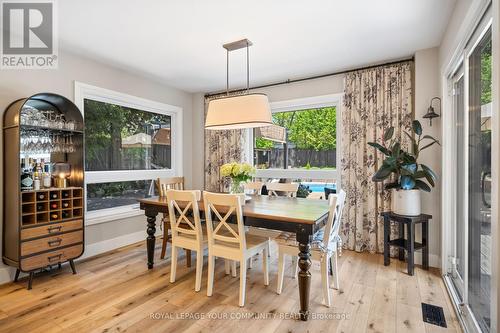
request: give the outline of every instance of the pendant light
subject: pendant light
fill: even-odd
[[[247,39],[242,40],[222,45],[226,50],[226,87],[227,97],[212,100],[209,102],[206,120],[205,124],[205,128],[211,130],[223,130],[252,128],[268,126],[272,124],[272,120],[271,111],[267,95],[259,93],[249,93],[249,47],[253,44]],[[245,95],[229,96],[229,52],[243,48],[246,48],[247,56],[247,90]]]

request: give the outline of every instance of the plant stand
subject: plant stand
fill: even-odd
[[[390,264],[390,246],[398,247],[399,251],[399,260],[404,260],[404,251],[407,250],[407,270],[409,275],[414,275],[414,254],[415,250],[422,249],[422,265],[425,270],[429,270],[428,231],[428,223],[432,216],[427,214],[421,214],[417,216],[411,216],[399,215],[392,212],[384,212],[380,214],[384,219],[384,265],[387,266]],[[390,237],[390,227],[391,221],[399,224],[399,238],[391,240]],[[421,224],[422,232],[422,243],[415,242],[415,224]],[[407,234],[406,240],[404,237],[405,225]]]

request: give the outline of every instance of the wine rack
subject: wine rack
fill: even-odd
[[[83,202],[83,188],[77,187],[62,189],[47,189],[35,191],[26,191],[21,193],[22,213],[22,227],[26,227],[48,223],[63,222],[70,219],[77,218],[83,218],[82,204]]]
[[[84,138],[82,114],[72,102],[63,96],[47,93],[43,93],[15,101],[9,105],[4,113],[3,130],[3,167],[4,175],[3,189],[4,193],[3,228],[3,262],[16,268],[15,282],[21,272],[29,273],[28,289],[31,289],[35,271],[42,271],[47,267],[60,266],[68,261],[74,274],[77,272],[73,261],[84,253],[84,159],[83,148]],[[49,186],[45,181],[34,183],[35,177],[26,178],[26,171],[22,170],[21,160],[31,154],[43,154],[51,164],[69,165],[68,173],[65,173],[65,182],[59,183],[49,177]],[[33,147],[25,143],[33,139],[38,142],[37,137],[50,138],[58,137],[69,138],[64,147],[72,149],[56,149],[51,145],[44,147]],[[20,181],[33,178],[33,184]],[[47,115],[52,115],[58,121],[54,122]]]

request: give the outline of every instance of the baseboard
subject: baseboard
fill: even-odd
[[[89,258],[115,249],[139,242],[145,240],[147,235],[145,231],[142,230],[137,232],[125,235],[95,243],[89,244],[85,246],[85,251],[83,255],[75,261]],[[159,238],[162,234],[162,231],[158,230],[155,236]]]
[[[441,269],[441,260],[439,256],[434,254],[429,254],[429,266]],[[415,252],[414,255],[415,264],[421,265],[422,263],[422,253],[420,252]]]

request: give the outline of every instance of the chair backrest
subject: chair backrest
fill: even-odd
[[[264,184],[263,182],[249,182],[243,184],[245,191],[246,192],[250,192],[250,194],[254,194],[259,195],[261,194],[261,191]]]
[[[323,244],[328,247],[331,242],[335,242],[338,237],[342,215],[343,210],[345,203],[346,197],[346,193],[343,189],[337,194],[330,194],[328,199],[330,208],[327,223],[325,227],[325,231],[323,237]]]
[[[285,183],[269,182],[265,184],[268,191],[268,196],[280,196],[277,192],[280,192],[284,194],[282,196],[291,197],[296,197],[299,185],[298,183]]]
[[[178,237],[189,236],[187,235],[196,236],[197,240],[201,242],[203,239],[203,231],[200,218],[198,202],[201,198],[201,191],[197,190],[188,191],[180,190],[167,190],[166,193],[168,208],[173,240]]]
[[[184,177],[172,177],[168,178],[157,178],[156,183],[157,189],[159,196],[164,197],[166,196],[167,191],[171,189],[174,190],[184,190]]]
[[[208,192],[204,191],[203,195],[205,208],[205,215],[207,227],[207,236],[209,249],[215,245],[230,246],[234,247],[234,244],[239,244],[239,248],[243,251],[246,247],[245,227],[243,221],[242,205],[245,203],[242,195],[221,194]],[[230,217],[236,217],[237,227],[233,228],[229,224]]]

